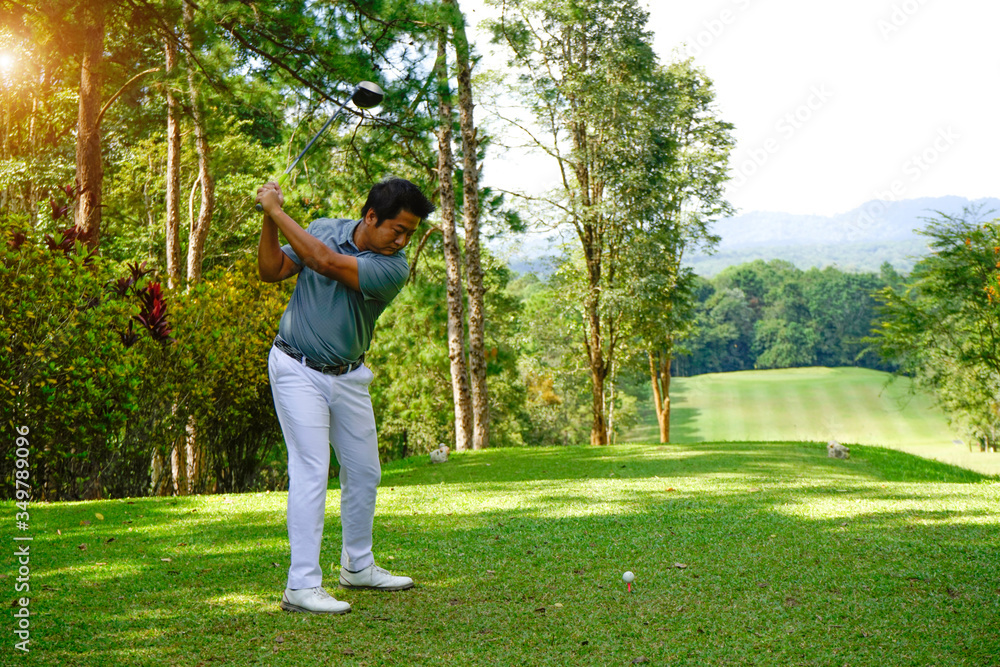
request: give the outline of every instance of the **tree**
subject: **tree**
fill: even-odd
[[[921,233],[930,239],[931,254],[918,262],[903,288],[886,287],[878,294],[880,319],[870,340],[884,356],[900,364],[902,372],[912,374],[920,385],[932,390],[953,421],[986,447],[997,448],[1000,434],[1000,322],[1000,219],[984,223],[981,209],[967,209],[960,217],[940,214]]]
[[[453,109],[447,70],[447,27],[441,29],[438,46],[438,56],[435,67],[439,90],[438,171],[441,228],[443,232],[443,248],[446,271],[446,295],[448,307],[447,336],[455,419],[455,450],[460,451],[469,449],[473,441],[473,412],[465,352],[465,336],[464,297],[462,285],[462,265],[455,222],[455,197],[453,159],[452,151]]]
[[[584,324],[583,344],[590,370],[592,397],[591,445],[607,445],[608,431],[605,410],[605,383],[614,366],[616,348],[622,336],[620,311],[608,307],[625,276],[620,257],[634,221],[614,195],[628,186],[621,179],[638,171],[634,167],[646,158],[648,120],[657,112],[649,102],[657,61],[646,25],[648,16],[634,0],[557,0],[545,3],[529,0],[510,0],[502,3],[502,17],[492,24],[494,42],[506,45],[517,80],[509,92],[522,100],[538,130],[524,122],[520,123],[536,148],[555,159],[563,182],[560,189],[545,200],[574,231],[580,247],[579,275],[582,282],[578,291]]]
[[[466,35],[465,20],[457,0],[444,0],[446,7],[451,10],[451,25],[456,61],[463,163],[463,216],[465,235],[465,249],[469,296],[469,350],[474,428],[472,444],[474,449],[481,449],[488,446],[490,434],[490,402],[487,378],[487,362],[485,344],[486,315],[484,273],[481,256],[480,237],[479,150],[474,115],[472,88],[472,65],[469,43]]]
[[[719,239],[710,233],[710,223],[734,211],[723,195],[728,169],[729,152],[734,144],[731,125],[718,118],[712,81],[689,60],[674,63],[657,71],[654,105],[662,112],[649,118],[646,160],[637,163],[640,167],[628,182],[621,198],[630,214],[639,221],[635,239],[627,245],[629,283],[634,289],[623,304],[630,312],[630,324],[648,361],[655,410],[659,425],[661,442],[669,442],[671,365],[677,340],[691,334],[693,322],[693,271],[681,267],[686,252],[699,247],[712,248]]]

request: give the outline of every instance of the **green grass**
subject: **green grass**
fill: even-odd
[[[883,448],[854,447],[850,461],[828,460],[822,443],[713,443],[496,450],[460,454],[444,465],[430,466],[425,457],[386,465],[376,521],[376,555],[382,565],[414,577],[418,587],[404,592],[330,591],[354,604],[354,613],[340,617],[287,614],[277,608],[288,565],[284,493],[32,505],[32,665],[626,665],[643,656],[653,665],[989,665],[1000,655],[1000,480]],[[339,557],[338,491],[333,483],[329,496],[324,563]],[[5,630],[0,662],[14,665],[12,632]],[[620,575],[628,568],[637,574],[634,593],[627,593]],[[0,579],[13,600],[13,575]],[[12,525],[14,507],[2,504]]]
[[[880,445],[970,468],[985,474],[1000,474],[1000,456],[970,452],[967,445],[956,446],[957,436],[941,411],[925,393],[912,393],[910,380],[894,378],[890,374],[861,368],[812,368],[709,374],[672,380],[671,442],[684,443],[711,441],[829,441]],[[655,441],[659,438],[655,415],[647,398],[640,400],[640,425],[627,436],[632,440]]]

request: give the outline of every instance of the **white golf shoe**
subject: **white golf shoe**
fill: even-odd
[[[284,611],[331,614],[345,614],[351,612],[351,606],[348,602],[339,601],[334,598],[321,587],[303,589],[285,589],[280,606]]]
[[[392,575],[384,569],[373,564],[367,568],[356,572],[352,572],[342,567],[340,571],[339,583],[342,588],[355,589],[362,588],[389,591],[405,590],[413,587],[414,583],[410,577]]]

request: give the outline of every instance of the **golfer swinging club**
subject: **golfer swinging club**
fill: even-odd
[[[280,607],[286,611],[340,614],[352,611],[349,603],[336,600],[323,589],[320,558],[331,443],[340,466],[342,542],[339,583],[343,587],[399,591],[413,587],[412,578],[394,575],[375,565],[371,544],[377,489],[381,476],[375,420],[368,388],[374,374],[363,364],[377,318],[403,287],[409,271],[403,250],[420,221],[435,208],[412,182],[392,177],[373,186],[362,209],[360,220],[318,219],[311,224],[308,232],[282,210],[283,196],[278,184],[270,181],[258,190],[257,199],[264,212],[258,255],[258,273],[265,282],[277,282],[301,272],[270,352],[268,370],[275,406],[288,452],[289,493],[286,518],[292,560]],[[278,229],[288,240],[290,245],[279,246]]]

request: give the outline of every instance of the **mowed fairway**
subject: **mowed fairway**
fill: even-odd
[[[957,434],[949,425],[944,415],[926,394],[912,394],[910,381],[865,368],[806,368],[711,374],[672,380],[671,441],[679,443],[714,441],[802,441],[825,442],[831,439],[844,443],[880,445],[971,468],[987,474],[1000,474],[1000,456],[970,453],[967,445],[956,445]],[[658,438],[655,417],[643,403],[643,424],[629,435],[629,439],[648,441]]]

